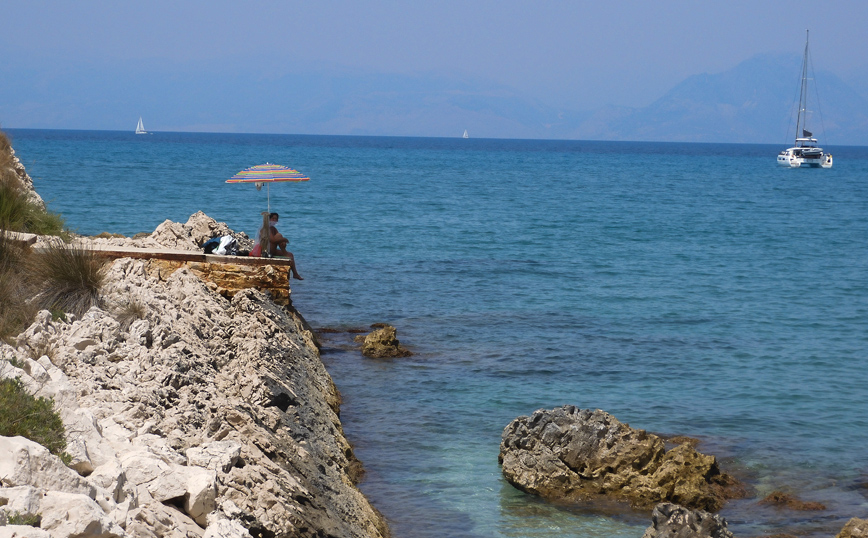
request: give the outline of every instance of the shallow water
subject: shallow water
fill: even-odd
[[[363,328],[376,321],[394,324],[414,357],[382,361],[363,359],[352,346],[349,332],[325,336],[324,360],[343,395],[342,422],[368,472],[362,489],[389,519],[396,537],[459,536],[572,536],[639,537],[650,519],[609,516],[548,504],[518,492],[502,480],[497,462],[500,433],[514,417],[565,404],[603,409],[635,427],[701,438],[700,450],[714,454],[754,484],[760,497],[778,488],[829,506],[825,512],[796,512],[759,507],[754,499],[730,503],[723,513],[738,537],[785,531],[799,536],[833,536],[850,516],[867,516],[868,372],[868,148],[831,148],[837,158],[833,170],[779,170],[774,146],[157,133],[138,137],[130,133],[10,130],[14,145],[43,197],[81,233],[152,231],[164,218],[183,222],[197,210],[253,235],[269,198],[306,280],[293,283],[293,303],[315,327]],[[263,161],[295,167],[313,178],[305,184],[276,184],[263,191],[223,182],[235,172]]]

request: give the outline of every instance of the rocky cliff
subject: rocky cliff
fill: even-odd
[[[162,281],[147,275],[144,261],[121,259],[110,265],[103,309],[93,308],[81,319],[53,320],[46,310],[17,340],[17,346],[0,345],[0,376],[21,378],[35,395],[53,397],[65,423],[72,462],[67,470],[41,447],[21,438],[0,439],[0,498],[8,511],[30,507],[23,499],[42,499],[35,508],[53,537],[79,535],[84,528],[101,528],[90,536],[386,536],[387,526],[354,485],[359,465],[337,419],[340,396],[319,359],[313,337],[297,312],[276,305],[260,291],[248,290],[227,301],[183,268]],[[117,313],[140,308],[139,320]]]
[[[362,469],[343,433],[338,416],[340,396],[321,362],[313,335],[302,318],[291,306],[278,306],[267,293],[251,288],[227,297],[183,266],[170,273],[148,271],[148,261],[123,258],[109,262],[101,307],[93,307],[80,318],[54,319],[46,310],[12,343],[0,343],[0,377],[20,378],[31,394],[53,398],[66,428],[68,466],[41,446],[22,437],[0,437],[0,536],[283,537],[386,537],[389,533],[386,523],[355,486]],[[196,234],[214,236],[229,233],[202,215],[184,225],[167,221],[152,235],[134,242],[141,245],[198,248]],[[40,528],[6,524],[34,514],[41,516]],[[130,244],[132,239],[110,238],[101,241]]]

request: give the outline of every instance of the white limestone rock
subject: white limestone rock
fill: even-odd
[[[0,526],[0,538],[53,538],[50,533],[44,530],[30,526],[18,525],[9,525],[5,526]]]
[[[249,531],[242,525],[236,521],[227,519],[220,519],[209,525],[204,533],[203,538],[247,538],[251,537]]]
[[[140,489],[145,488],[152,498],[160,502],[183,497],[187,490],[186,485],[186,473],[179,471],[178,466],[172,465],[151,454],[139,452],[121,455],[120,460],[125,475],[130,484]]]
[[[42,499],[40,506],[42,517],[41,528],[47,531],[54,537],[76,537],[117,538],[127,536],[126,532],[111,518],[106,514],[97,502],[85,495],[76,494],[54,491],[47,491]]]
[[[41,491],[33,487],[25,485],[26,486],[6,487],[0,487],[0,525],[4,524],[8,515],[17,514],[21,516],[36,516],[39,512],[41,496]]]
[[[186,453],[189,465],[203,467],[207,469],[217,469],[226,474],[233,467],[240,458],[242,445],[236,441],[212,441],[201,446],[187,449]]]
[[[92,499],[96,496],[96,488],[72,470],[65,466],[58,457],[53,455],[44,447],[28,439],[20,437],[0,437],[0,484],[7,487],[22,486],[30,485],[40,489],[86,495]]]
[[[204,527],[207,523],[206,516],[216,509],[217,485],[216,471],[199,468],[189,468],[187,472],[188,476],[186,484],[187,491],[185,496],[184,507],[186,513],[198,523]]]
[[[21,337],[17,349],[0,342],[0,358],[14,358],[30,372],[0,362],[0,374],[25,377],[34,389],[63,400],[58,408],[67,430],[68,449],[81,476],[66,467],[58,472],[87,484],[87,493],[44,481],[39,475],[20,480],[41,491],[86,494],[100,510],[101,530],[113,533],[109,521],[136,537],[249,536],[248,528],[277,535],[297,535],[302,527],[321,535],[374,538],[387,535],[385,524],[353,484],[355,461],[336,414],[339,397],[299,316],[254,290],[241,291],[230,301],[214,292],[187,269],[155,272],[149,261],[123,259],[112,262],[103,291],[105,305],[64,323],[43,312]],[[187,225],[165,226],[163,231],[177,244],[194,245],[192,237],[221,230],[191,220]],[[119,323],[116,313],[133,298],[144,306],[143,319]],[[0,465],[8,460],[0,451]],[[154,239],[134,240],[141,244]]]

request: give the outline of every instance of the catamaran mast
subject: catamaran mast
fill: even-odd
[[[800,90],[799,110],[798,112],[796,132],[796,138],[803,137],[807,122],[807,102],[808,62],[809,30],[806,29],[806,41],[802,69],[802,74]]]

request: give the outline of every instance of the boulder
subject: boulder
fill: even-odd
[[[397,332],[394,326],[385,325],[368,334],[364,339],[362,347],[362,354],[367,357],[372,358],[383,358],[406,357],[412,355],[412,352],[401,346],[397,336]]]
[[[654,508],[652,514],[652,524],[645,531],[642,538],[733,538],[733,534],[727,530],[727,521],[720,516],[699,510],[690,510],[682,506],[670,503],[661,503]]]
[[[30,486],[19,486],[6,488],[0,487],[0,525],[3,525],[9,515],[16,514],[27,517],[36,516],[39,512],[41,493],[38,489]]]
[[[84,536],[98,538],[110,538],[127,536],[124,530],[113,519],[109,517],[95,501],[88,496],[54,491],[48,491],[43,497],[40,506],[40,511],[42,515],[41,529],[48,531],[53,536]]]
[[[160,224],[150,236],[148,241],[170,249],[200,251],[202,245],[210,239],[217,237],[230,236],[236,239],[240,250],[251,250],[255,242],[243,232],[234,232],[225,222],[219,222],[200,211],[189,217],[188,221],[183,224],[167,220]]]
[[[851,518],[841,531],[837,534],[835,538],[868,538],[868,519]]]
[[[219,222],[205,214],[204,212],[200,211],[189,217],[184,226],[189,231],[192,241],[198,245],[202,245],[209,240],[216,237],[232,236],[237,242],[240,249],[245,250],[251,250],[254,245],[254,241],[247,236],[244,232],[235,232],[224,222]]]
[[[693,509],[716,511],[722,507],[726,499],[745,496],[744,490],[734,478],[721,473],[715,458],[698,452],[686,442],[667,452],[662,438],[619,422],[615,417],[601,410],[582,410],[570,405],[551,410],[538,410],[531,416],[517,417],[503,432],[499,458],[504,477],[517,488],[546,498],[569,501],[615,500],[627,503],[638,509],[650,509],[660,502],[674,502]]]
[[[186,454],[188,461],[188,465],[203,467],[207,469],[216,469],[226,473],[233,467],[240,457],[242,444],[235,441],[214,441],[201,446],[187,449]]]
[[[0,526],[0,538],[52,538],[51,534],[44,530],[30,526],[20,525],[10,525],[6,526]]]
[[[221,519],[209,524],[202,538],[249,538],[251,535],[245,527],[236,521],[227,519]]]
[[[184,502],[184,508],[187,514],[203,527],[207,524],[206,516],[216,508],[217,484],[216,471],[199,468],[190,468],[187,472],[186,491]]]
[[[8,487],[23,486],[32,486],[37,488],[84,495],[92,499],[96,497],[96,488],[72,470],[65,466],[59,458],[53,455],[44,447],[28,439],[20,437],[0,437],[0,485]]]

